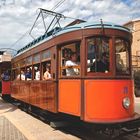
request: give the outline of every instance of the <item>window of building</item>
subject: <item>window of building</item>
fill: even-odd
[[[99,72],[102,73],[106,73],[110,72],[110,51],[109,51],[110,49],[109,44],[110,38],[104,37],[93,37],[88,39],[87,40],[87,74],[90,73],[95,73]]]
[[[60,54],[61,52],[60,56],[61,54],[61,65],[60,72],[61,76],[79,76],[80,74],[80,42],[75,42],[77,43],[73,43],[62,46],[61,49]]]
[[[117,38],[115,41],[116,56],[116,70],[117,74],[122,74],[120,75],[125,74],[130,74],[130,68],[129,63],[130,65],[129,60],[129,43],[126,41],[122,39]]]

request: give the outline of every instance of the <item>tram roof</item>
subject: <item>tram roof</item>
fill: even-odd
[[[94,22],[96,23],[90,22],[83,22],[83,23],[72,25],[74,26],[67,26],[63,28],[61,28],[57,27],[41,36],[31,42],[24,47],[20,49],[17,51],[17,55],[15,56],[17,56],[39,45],[40,44],[44,43],[44,42],[49,40],[52,39],[52,38],[60,35],[66,33],[73,31],[79,30],[82,29],[103,28],[115,29],[124,31],[129,32],[131,31],[127,28],[123,26],[108,22],[103,22],[103,24],[100,23],[102,22]]]

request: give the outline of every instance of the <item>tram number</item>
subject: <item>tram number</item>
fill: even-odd
[[[123,92],[124,94],[128,94],[128,87],[124,87]]]

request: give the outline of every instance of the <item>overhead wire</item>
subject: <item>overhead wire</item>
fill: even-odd
[[[41,22],[36,23],[38,19],[39,15],[38,15],[30,31],[29,30],[29,35],[30,33],[31,37],[35,38],[31,35],[31,31],[32,31],[34,27],[38,26]],[[52,9],[49,10],[52,11],[53,11],[66,1],[67,0],[63,0],[59,1]],[[46,15],[45,14],[44,19],[48,17],[48,15]]]
[[[30,33],[30,30],[27,30],[23,35],[10,46],[10,48],[13,48],[20,40],[24,38],[24,36],[25,36]],[[67,0],[61,0],[50,10],[54,10],[53,11],[57,8],[63,3],[65,3],[63,2]],[[42,22],[38,23],[36,26],[35,24],[35,27],[41,23]],[[46,18],[46,17],[45,16],[45,18]]]

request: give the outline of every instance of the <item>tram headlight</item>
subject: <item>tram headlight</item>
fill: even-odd
[[[130,99],[127,97],[126,96],[123,100],[123,106],[126,110],[127,109],[130,107]]]

